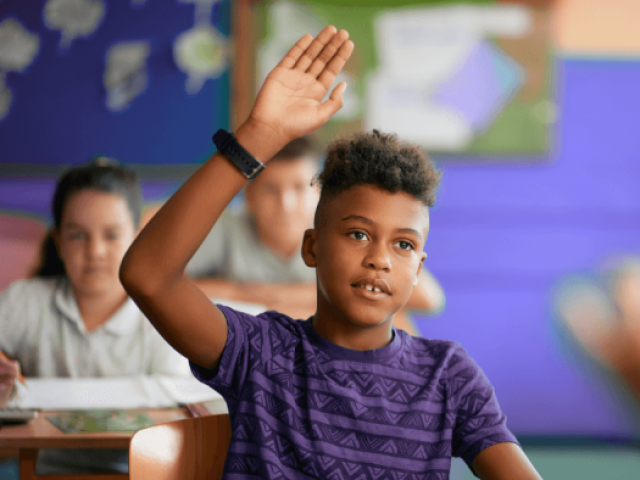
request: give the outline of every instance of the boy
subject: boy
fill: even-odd
[[[245,209],[239,212],[225,211],[187,266],[186,273],[195,278],[195,283],[211,298],[259,304],[288,315],[293,318],[307,318],[316,311],[316,286],[315,271],[305,265],[300,253],[304,231],[312,225],[318,199],[318,189],[312,182],[318,168],[318,149],[309,136],[292,140],[269,161],[269,167],[245,187]],[[444,294],[437,280],[424,268],[420,278],[405,309],[415,309],[432,314],[439,312],[444,306]],[[395,315],[394,325],[413,335],[418,334],[404,310]]]
[[[405,304],[419,278],[428,226],[428,207],[439,176],[430,163],[393,138],[376,133],[339,144],[330,157],[321,179],[323,187],[313,229],[306,231],[301,252],[306,263],[317,271],[317,311],[308,321],[295,321],[274,311],[255,317],[214,305],[183,272],[186,264],[231,199],[241,189],[258,164],[235,144],[231,147],[215,135],[221,149],[186,182],[149,223],[128,252],[121,268],[121,281],[162,335],[180,352],[191,360],[194,374],[224,395],[229,408],[233,434],[225,467],[225,478],[348,478],[377,479],[407,478],[448,479],[451,454],[462,456],[482,480],[541,479],[506,428],[491,386],[479,369],[456,343],[413,338],[393,328],[393,315]],[[340,108],[345,84],[338,85],[326,101],[322,100],[354,48],[346,31],[327,26],[315,39],[306,34],[267,77],[247,121],[236,131],[237,141],[256,159],[269,159],[288,141],[317,129]],[[392,160],[378,162],[378,151]]]

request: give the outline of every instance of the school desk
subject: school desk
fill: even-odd
[[[38,449],[45,448],[57,448],[128,449],[130,440],[134,432],[103,432],[64,434],[44,417],[63,412],[40,412],[39,416],[25,424],[17,425],[5,425],[0,428],[0,451],[11,452],[17,451],[20,459],[20,480],[125,480],[129,478],[128,474],[57,475],[35,475],[35,465]],[[190,417],[187,408],[172,408],[170,409],[145,409],[139,411],[148,413],[157,424]]]

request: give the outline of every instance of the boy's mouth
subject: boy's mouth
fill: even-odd
[[[383,293],[387,295],[391,295],[390,288],[388,284],[385,280],[381,279],[362,279],[350,285],[355,288],[362,289],[375,293]]]

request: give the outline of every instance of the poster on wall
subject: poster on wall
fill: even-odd
[[[262,34],[257,56],[260,80],[276,64],[291,43],[307,32],[319,31],[326,23],[347,29],[356,45],[355,53],[336,82],[346,81],[348,85],[343,109],[321,134],[327,140],[336,134],[374,128],[397,133],[401,138],[422,145],[430,152],[445,157],[481,157],[514,159],[533,156],[544,157],[553,147],[553,129],[557,115],[557,108],[553,99],[552,48],[549,31],[550,13],[544,2],[537,2],[536,7],[520,3],[446,1],[382,7],[356,2],[347,9],[332,2],[276,0],[259,3],[256,15],[262,19]]]

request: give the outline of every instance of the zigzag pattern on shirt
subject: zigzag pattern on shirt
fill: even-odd
[[[335,415],[379,425],[389,425],[421,431],[437,432],[453,428],[455,419],[450,415],[411,410],[404,412],[394,412],[383,406],[372,407],[359,403],[355,400],[322,392],[305,391],[301,389],[294,389],[296,404],[295,408],[287,402],[260,387],[261,386],[250,382],[246,388],[246,398],[251,398],[252,402],[261,406],[275,418],[288,425],[293,427],[302,421],[299,412],[309,409],[328,414]]]
[[[317,364],[311,363],[304,365],[292,365],[282,362],[282,358],[276,358],[266,363],[264,372],[267,377],[276,384],[281,384],[288,389],[298,390],[303,386],[308,389],[308,379],[313,378],[321,382],[329,382],[348,390],[350,395],[354,394],[365,397],[383,397],[390,401],[402,404],[406,404],[425,400],[431,402],[443,402],[447,395],[447,385],[443,378],[439,378],[419,384],[412,383],[400,378],[392,378],[365,372],[354,372],[350,369],[319,373],[317,369]],[[303,363],[304,357],[296,354],[293,360],[299,359]]]
[[[242,422],[234,432],[234,440],[249,441],[272,451],[275,457],[280,459],[281,463],[292,470],[302,472],[314,478],[325,478],[348,479],[359,478],[363,480],[400,479],[426,479],[443,480],[448,478],[449,471],[437,470],[426,473],[411,471],[399,457],[396,467],[382,467],[361,462],[357,463],[349,459],[334,457],[321,449],[314,451],[302,448],[299,444],[295,445],[286,437],[273,429],[265,422],[255,417]],[[243,454],[230,453],[227,459],[226,472],[258,475],[261,470],[269,468],[269,464],[261,466],[258,458]],[[409,456],[411,460],[422,459],[426,460],[440,458],[447,454],[450,443],[444,440],[428,449],[422,449]],[[388,438],[384,441],[375,441],[388,450],[384,452],[391,455],[399,448],[397,444],[405,442]],[[270,478],[286,478],[286,472],[269,470]],[[360,451],[376,453],[364,448]]]
[[[478,393],[472,391],[462,396],[458,403],[458,414],[466,417],[471,415],[476,416],[481,412],[484,406],[491,398],[490,394],[484,393]]]
[[[445,457],[451,455],[451,441],[448,439],[431,442],[414,439],[409,435],[405,438],[392,437],[351,430],[347,428],[308,421],[301,421],[290,409],[284,417],[292,422],[283,422],[277,431],[264,421],[255,417],[246,415],[234,425],[234,439],[256,442],[260,438],[260,444],[265,446],[271,435],[280,436],[284,438],[296,438],[296,432],[308,440],[307,445],[318,441],[364,452],[392,455],[401,458],[426,460]],[[278,419],[278,413],[274,412],[273,417]],[[280,455],[284,452],[278,450],[274,452]],[[295,448],[302,449],[304,445],[299,445]]]

